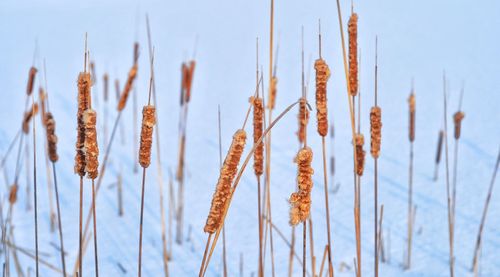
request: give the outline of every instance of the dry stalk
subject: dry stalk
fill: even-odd
[[[407,251],[406,256],[405,269],[410,269],[411,265],[411,253],[412,247],[413,229],[412,220],[414,211],[413,210],[413,160],[414,154],[413,150],[415,137],[415,131],[416,109],[416,101],[414,92],[412,87],[412,91],[408,99],[409,109],[409,130],[410,152],[409,179],[408,200],[408,218],[407,223],[408,227],[407,236]]]

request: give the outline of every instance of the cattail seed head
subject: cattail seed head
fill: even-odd
[[[272,110],[275,108],[276,99],[277,91],[277,85],[278,81],[277,77],[273,76],[270,83],[270,95],[269,99],[268,108]]]
[[[134,64],[137,64],[139,56],[139,44],[140,43],[136,42],[134,44],[134,49],[133,60]]]
[[[137,68],[138,70],[137,64],[134,64],[130,71],[129,72],[126,84],[119,100],[118,107],[118,111],[122,111],[125,107],[127,100],[133,85],[133,83],[137,75]]]
[[[442,130],[440,130],[438,138],[438,143],[436,155],[435,159],[435,163],[438,164],[440,162],[441,158],[442,148],[444,135],[444,131]]]
[[[38,104],[36,103],[34,103],[29,111],[25,112],[22,126],[23,132],[26,134],[28,134],[30,129],[30,124],[29,124],[31,120],[38,112]]]
[[[45,127],[46,123],[46,115],[47,111],[46,106],[46,99],[47,97],[45,92],[43,88],[41,86],[39,89],[39,100],[41,111],[41,117],[42,123]]]
[[[317,118],[317,130],[320,136],[326,136],[328,132],[328,121],[327,114],[328,110],[327,105],[327,82],[330,76],[330,71],[328,66],[323,59],[319,59],[315,61],[316,79],[316,96]]]
[[[104,101],[108,102],[109,92],[109,77],[107,73],[106,72],[103,76],[104,90]]]
[[[355,141],[356,161],[356,174],[360,176],[362,176],[363,175],[365,159],[365,152],[363,148],[364,142],[364,136],[359,133],[355,135]]]
[[[409,138],[410,142],[413,142],[415,139],[415,129],[416,109],[416,101],[414,93],[412,92],[409,97],[408,101],[409,105]]]
[[[83,114],[83,119],[85,130],[84,152],[85,156],[85,170],[89,179],[95,179],[98,175],[98,168],[99,164],[98,160],[99,150],[97,141],[96,120],[96,111],[92,109],[86,109]]]
[[[349,37],[348,40],[349,48],[349,53],[348,57],[349,61],[349,76],[350,92],[351,96],[356,96],[358,91],[358,46],[357,42],[358,30],[358,15],[355,13],[353,13],[350,18],[348,22],[348,33]]]
[[[381,141],[381,130],[382,126],[381,117],[381,108],[377,106],[371,108],[370,115],[370,123],[371,145],[371,154],[374,159],[378,158],[380,153]]]
[[[185,149],[186,137],[184,133],[181,137],[180,141],[179,154],[178,166],[176,172],[176,180],[180,182],[184,179],[184,171],[185,153]]]
[[[55,133],[55,120],[51,112],[47,112],[45,117],[46,127],[47,145],[48,151],[48,155],[51,162],[55,162],[59,159],[57,152],[57,143],[58,139]]]
[[[143,107],[143,116],[141,132],[140,140],[139,157],[139,162],[142,167],[146,168],[150,165],[151,157],[152,140],[153,128],[156,123],[156,119],[155,108],[153,105],[147,105]]]
[[[86,72],[80,72],[78,80],[78,100],[77,123],[77,131],[76,152],[75,161],[74,172],[82,177],[85,175],[85,164],[86,160],[85,155],[85,129],[84,118],[83,113],[89,108],[90,102],[90,96],[91,78],[90,73]]]
[[[196,64],[196,63],[194,60],[189,62],[188,70],[188,74],[186,80],[186,93],[185,97],[186,103],[189,103],[191,97],[191,93],[192,83],[194,76],[194,72]]]
[[[299,108],[298,121],[299,128],[297,132],[298,139],[300,143],[304,143],[306,136],[307,126],[309,119],[309,111],[307,105],[307,101],[303,96],[300,100],[299,104]]]
[[[298,186],[298,191],[291,194],[289,201],[291,206],[290,213],[290,219],[289,221],[290,225],[294,226],[301,222],[306,221],[309,217],[310,213],[311,199],[311,191],[313,186],[312,175],[314,171],[311,166],[313,155],[312,149],[308,147],[303,147],[298,153],[295,160],[298,166],[297,182]]]
[[[18,186],[15,182],[10,188],[9,193],[9,203],[12,205],[16,203],[17,199]]]
[[[461,123],[463,119],[465,116],[464,112],[460,111],[457,111],[454,115],[453,117],[454,121],[454,135],[455,139],[459,140],[461,133]]]
[[[35,78],[37,71],[37,69],[36,68],[32,66],[29,71],[29,76],[27,84],[27,94],[28,96],[31,95],[32,92],[34,87]]]
[[[246,132],[240,128],[233,136],[233,139],[231,145],[220,172],[220,174],[212,200],[210,210],[204,228],[205,232],[212,234],[220,228],[226,208],[227,202],[231,194],[231,187],[237,172],[238,167],[246,142]]]
[[[258,97],[251,97],[250,101],[253,105],[253,134],[254,144],[258,142],[258,140],[262,137],[263,131],[263,116],[264,110],[262,98]],[[256,147],[254,153],[254,172],[256,176],[261,176],[263,173],[263,162],[264,144],[262,140]]]

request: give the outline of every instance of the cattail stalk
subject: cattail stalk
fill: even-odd
[[[229,195],[225,202],[227,206],[223,209],[223,213],[221,219],[221,223],[223,224],[231,203],[234,192],[238,185],[242,175],[250,159],[253,154],[258,143],[262,142],[266,137],[275,124],[280,121],[283,116],[287,114],[293,107],[299,103],[299,100],[286,108],[265,130],[262,136],[256,144],[252,148],[246,157],[245,160],[237,174],[232,187],[229,192]],[[208,266],[219,236],[221,227],[220,229],[214,230],[215,236],[211,244],[210,251],[207,256],[206,254],[206,259],[203,259],[202,264],[200,268],[200,276],[204,276],[204,274]],[[207,243],[207,249],[211,238],[210,234]],[[270,220],[270,218],[267,219]],[[270,221],[271,226],[272,226]]]
[[[142,256],[142,239],[143,221],[144,199],[145,183],[146,169],[150,164],[151,158],[152,136],[153,132],[153,128],[156,122],[155,107],[149,104],[143,108],[143,118],[141,131],[141,135],[139,155],[139,162],[143,169],[142,185],[141,202],[140,228],[139,247],[138,270],[138,276],[141,276]]]
[[[109,142],[106,146],[106,150],[99,171],[100,173],[97,179],[97,183],[95,187],[95,194],[97,194],[102,183],[103,178],[106,168],[107,162],[108,162],[113,140],[117,130],[119,124],[123,109],[119,111],[112,129],[110,138]],[[90,221],[93,214],[91,208],[87,214],[85,226],[82,237],[87,238],[89,230]],[[81,267],[81,263],[80,258],[75,264],[73,272],[74,275],[76,272],[78,267]],[[80,247],[82,253],[87,248]],[[82,175],[81,185],[83,187],[83,177]],[[83,243],[82,246],[87,244]],[[122,104],[123,106],[126,102]],[[81,272],[79,276],[81,277]]]
[[[371,155],[374,160],[374,257],[375,255],[374,264],[374,275],[378,277],[379,257],[379,243],[378,212],[378,159],[380,154],[381,142],[381,132],[382,124],[381,115],[382,111],[377,102],[378,102],[378,41],[376,37],[375,46],[375,82],[374,105],[371,109],[370,114],[370,149]],[[381,215],[381,221],[382,219],[382,213]]]
[[[161,144],[160,137],[159,122],[157,116],[156,121],[155,135],[156,145],[156,149],[157,153],[156,157],[157,177],[157,181],[159,190],[159,194],[161,223],[161,231],[163,254],[163,258],[164,272],[165,276],[168,276],[168,260],[172,257],[171,236],[170,237],[172,227],[169,223],[169,232],[170,254],[167,248],[166,228],[165,215],[164,203],[163,194],[163,175],[161,159],[161,150],[160,146]],[[150,64],[150,70],[152,78],[152,92],[154,104],[158,114],[158,103],[156,97],[156,92],[154,68],[153,64],[154,56],[153,49],[151,41],[151,34],[148,15],[146,15],[146,21],[148,44],[148,48]],[[171,183],[169,183],[170,186],[169,193],[171,197],[169,197],[170,206],[169,215],[175,212],[175,208],[173,201],[173,188]]]
[[[409,107],[409,130],[410,152],[409,177],[408,202],[408,219],[407,223],[408,227],[407,236],[407,249],[405,265],[405,269],[410,269],[411,265],[412,240],[413,236],[413,230],[412,219],[414,214],[413,201],[413,171],[414,149],[415,132],[416,108],[416,101],[414,92],[412,87],[412,91],[408,99]]]
[[[325,138],[328,133],[328,117],[327,94],[327,82],[330,76],[330,71],[326,61],[322,59],[321,48],[321,26],[319,21],[319,59],[317,59],[315,63],[316,75],[316,97],[317,119],[317,129],[318,133],[322,138],[322,151],[324,186],[325,204],[326,218],[327,236],[328,268],[329,276],[332,277],[334,273],[333,270],[331,248],[331,234],[329,208],[328,183],[326,157],[326,145]]]
[[[475,245],[473,258],[472,262],[472,266],[471,270],[474,272],[474,276],[477,276],[479,257],[480,250],[482,246],[482,235],[489,206],[490,201],[494,186],[496,177],[500,162],[500,148],[497,157],[496,164],[493,173],[491,181],[489,187],[482,214],[480,223],[477,237]]]
[[[448,143],[447,136],[448,138],[447,117],[447,98],[446,77],[444,72],[443,75],[443,88],[444,112],[443,116],[444,120],[444,130],[445,134],[444,138],[445,152],[446,176],[447,205],[448,218],[449,236],[449,258],[450,276],[453,277],[454,275],[454,257],[453,255],[454,249],[453,212],[452,213],[453,207],[453,201],[450,190],[449,173],[449,164],[448,147]]]

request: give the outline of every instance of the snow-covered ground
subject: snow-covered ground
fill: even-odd
[[[165,192],[167,188],[169,172],[175,170],[177,154],[180,70],[181,61],[191,58],[197,39],[197,66],[189,117],[186,154],[187,174],[185,197],[186,238],[182,246],[173,243],[173,261],[169,264],[171,276],[196,276],[206,239],[203,228],[218,174],[217,104],[221,107],[223,152],[228,148],[233,132],[241,126],[255,80],[255,38],[260,37],[260,62],[267,74],[269,47],[269,1],[95,1],[6,1],[0,2],[0,79],[1,89],[0,114],[0,153],[4,153],[18,130],[24,105],[27,74],[33,60],[33,53],[37,40],[39,49],[35,63],[39,68],[46,59],[50,107],[56,118],[60,160],[57,165],[68,268],[72,270],[78,247],[78,176],[73,174],[77,74],[83,67],[84,32],[88,32],[89,50],[99,76],[106,72],[123,84],[132,62],[132,44],[137,38],[142,45],[137,86],[139,108],[147,101],[148,68],[145,12],[149,13],[155,54],[155,64]],[[459,152],[455,247],[457,276],[471,276],[470,269],[479,221],[499,146],[500,100],[498,74],[500,70],[499,1],[387,1],[354,2],[359,18],[359,41],[361,56],[362,132],[368,136],[368,116],[373,94],[375,35],[379,38],[379,103],[383,110],[382,149],[379,166],[379,201],[384,204],[384,233],[390,236],[390,262],[380,265],[380,276],[448,276],[448,232],[444,161],[440,167],[440,179],[432,182],[437,134],[443,123],[442,73],[444,69],[449,79],[449,126],[451,131],[451,114],[456,111],[462,81],[465,85],[463,132]],[[318,54],[317,25],[321,18],[323,38],[323,55],[332,70],[329,86],[329,114],[335,125],[335,142],[327,148],[337,156],[334,184],[340,184],[339,192],[330,194],[334,266],[337,276],[353,276],[353,271],[340,271],[342,262],[352,267],[355,250],[353,210],[352,151],[340,38],[335,1],[292,1],[276,1],[275,32],[279,46],[277,111],[281,111],[300,95],[300,68],[301,25],[305,31],[306,76]],[[137,268],[141,174],[133,174],[132,104],[130,100],[122,121],[125,131],[125,143],[115,140],[110,164],[97,200],[100,273],[104,276],[135,275]],[[240,254],[244,260],[244,276],[256,275],[258,246],[256,207],[256,181],[252,171],[247,169],[236,192],[226,223],[229,276],[237,276],[240,271]],[[287,199],[295,187],[295,166],[292,161],[298,147],[295,110],[282,120],[273,131],[271,190],[273,221],[290,240]],[[157,170],[154,161],[147,174],[143,256],[144,276],[159,276],[163,273]],[[407,99],[413,77],[415,81],[417,108],[415,152],[414,201],[417,206],[412,268],[405,272],[401,268],[406,240],[406,220],[409,147],[407,136]],[[37,117],[39,228],[41,257],[60,268],[57,232],[50,233],[48,195],[41,128]],[[312,214],[314,225],[315,254],[319,264],[326,241],[320,141],[313,116],[309,128],[309,142],[315,153],[313,164],[315,169]],[[496,255],[500,250],[500,189],[498,185],[494,190],[485,229],[481,262],[481,276],[500,276],[500,264]],[[373,160],[369,156],[362,184],[362,273],[369,276],[373,271]],[[18,245],[29,250],[34,249],[33,211],[27,211],[26,174],[23,166],[18,204],[14,208],[15,239]],[[276,276],[285,276],[288,268],[288,247],[274,232]],[[121,168],[123,172],[124,217],[117,216],[116,180]],[[217,276],[222,272],[220,242],[206,275]],[[102,79],[94,87],[100,124],[104,121]],[[94,273],[93,248],[90,244],[84,259],[84,275]],[[14,153],[6,164],[9,185],[14,175]],[[85,212],[90,206],[90,182],[85,182]],[[341,1],[345,25],[350,8],[350,1]],[[34,260],[21,255],[22,266],[34,269]],[[116,116],[114,98],[110,103],[109,126]],[[41,276],[55,276],[54,272],[41,264]],[[4,183],[1,194],[5,215],[7,191]],[[271,274],[270,257],[267,253],[266,273]],[[454,143],[450,135],[450,166]],[[300,275],[300,267],[295,263],[295,275]]]

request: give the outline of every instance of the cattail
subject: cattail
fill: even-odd
[[[300,100],[299,107],[298,121],[299,125],[299,130],[297,131],[297,135],[300,143],[304,143],[306,135],[306,130],[309,119],[309,111],[307,105],[307,101],[303,96]]]
[[[208,215],[204,229],[205,232],[212,234],[220,228],[227,202],[231,194],[231,186],[237,172],[238,165],[244,149],[246,141],[246,133],[243,129],[239,129],[233,136],[233,140],[220,172],[220,174],[212,200],[210,211]]]
[[[105,73],[103,77],[104,87],[104,100],[107,101],[108,101],[109,93],[109,77],[107,73],[106,74]]]
[[[374,159],[378,158],[380,153],[381,139],[381,130],[382,126],[381,117],[381,108],[377,106],[371,108],[370,115],[370,123],[371,145],[371,154]]]
[[[442,130],[440,130],[438,140],[438,145],[435,159],[435,163],[438,165],[441,159],[442,148],[444,135],[444,131]]]
[[[30,129],[30,125],[29,124],[31,120],[38,112],[38,105],[36,102],[28,112],[25,112],[22,126],[23,132],[26,134],[28,134]]]
[[[32,66],[29,71],[29,77],[27,85],[27,94],[28,96],[31,95],[32,92],[34,87],[35,78],[37,71],[37,69],[36,68]]]
[[[409,104],[409,138],[410,142],[413,142],[415,139],[415,122],[416,106],[416,102],[414,93],[412,92],[410,95],[408,100]]]
[[[55,120],[51,112],[47,112],[45,117],[46,127],[47,144],[48,150],[48,155],[51,162],[55,162],[59,159],[57,152],[57,143],[58,139],[55,133]]]
[[[134,44],[133,60],[134,64],[137,64],[139,56],[139,44],[140,43],[136,42]]]
[[[196,63],[194,60],[189,62],[188,70],[188,74],[186,80],[186,96],[185,94],[186,99],[185,99],[187,103],[189,103],[191,95],[191,90],[194,73]]]
[[[461,123],[463,119],[465,116],[464,112],[458,111],[454,114],[453,118],[454,120],[454,135],[455,139],[459,140],[461,133]]]
[[[258,140],[262,137],[263,131],[263,116],[264,110],[262,98],[258,97],[250,97],[250,101],[253,105],[253,125],[254,129],[253,132],[254,144],[258,142]],[[263,161],[264,145],[262,141],[256,146],[254,153],[254,172],[256,176],[261,176],[263,173]]]
[[[78,97],[77,130],[76,153],[74,171],[82,177],[85,175],[85,137],[84,111],[89,108],[90,96],[90,92],[91,80],[90,73],[83,72],[79,74],[78,83]]]
[[[327,103],[327,82],[330,76],[330,71],[328,66],[324,60],[320,58],[315,62],[316,76],[316,95],[317,117],[317,129],[319,134],[323,137],[327,135],[328,131],[328,125],[327,110],[328,112]]]
[[[118,107],[118,111],[122,111],[125,107],[128,97],[133,85],[133,83],[137,75],[137,64],[134,64],[134,65],[129,72],[128,78],[123,91],[119,100]]]
[[[358,52],[357,36],[358,30],[357,26],[358,16],[356,13],[353,13],[350,18],[348,22],[349,48],[349,76],[350,92],[351,96],[356,96],[358,91],[358,55],[357,50]]]
[[[18,185],[17,184],[13,184],[10,188],[9,195],[9,202],[11,205],[15,204],[15,203],[17,200]]]
[[[184,169],[185,151],[185,147],[186,137],[184,133],[181,137],[180,141],[179,156],[178,165],[176,173],[176,180],[178,181],[182,181],[184,178]]]
[[[357,175],[361,176],[363,175],[365,159],[365,151],[363,150],[364,140],[364,136],[359,133],[355,135],[355,141],[356,161],[356,166],[357,164],[356,173]]]
[[[45,127],[46,123],[46,115],[47,111],[46,104],[46,99],[47,97],[45,92],[43,88],[41,86],[39,89],[39,100],[41,111],[41,115],[42,123]]]
[[[181,68],[181,85],[180,102],[180,106],[183,106],[185,101],[186,96],[186,92],[188,76],[189,73],[188,70],[186,63],[182,63]]]
[[[141,132],[140,140],[139,157],[139,162],[142,167],[146,168],[150,165],[151,159],[152,136],[153,132],[153,128],[156,122],[155,107],[152,105],[147,105],[143,107],[143,116]]]
[[[99,164],[98,159],[99,150],[97,142],[96,119],[96,111],[92,109],[86,109],[83,114],[83,119],[85,131],[84,151],[85,155],[85,170],[89,179],[95,179],[98,175],[98,168]]]
[[[270,83],[270,97],[268,105],[268,108],[272,110],[275,108],[276,99],[277,91],[277,85],[278,81],[277,77],[273,76]]]
[[[297,177],[298,191],[291,194],[289,201],[291,205],[290,215],[290,219],[289,223],[293,226],[297,225],[298,223],[306,221],[309,218],[311,202],[311,191],[313,186],[312,175],[314,171],[311,166],[313,155],[312,149],[308,147],[303,147],[298,153],[294,161],[298,164],[298,172]]]

